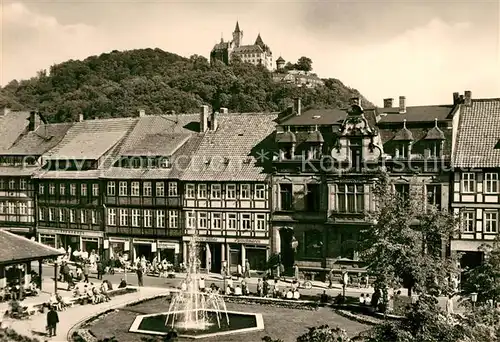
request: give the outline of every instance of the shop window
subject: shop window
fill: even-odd
[[[165,195],[165,186],[164,182],[156,182],[156,196],[159,197],[164,197]]]
[[[186,198],[192,199],[195,198],[195,185],[193,184],[186,184]]]
[[[144,227],[149,228],[151,228],[153,225],[153,211],[150,209],[144,209]]]
[[[280,187],[280,210],[289,211],[287,210],[292,210],[292,184],[284,183],[279,185]]]
[[[234,184],[228,184],[226,187],[226,199],[236,199],[236,185]]]
[[[212,213],[212,229],[221,229],[222,227],[222,214],[220,213]]]
[[[240,187],[240,199],[250,199],[250,185],[248,184],[241,184]]]
[[[157,210],[156,213],[156,224],[157,228],[165,228],[165,211],[163,210]]]
[[[175,210],[169,210],[169,228],[176,229],[178,228],[178,212]]]
[[[212,184],[211,187],[211,199],[220,199],[221,197],[221,185],[219,184]]]
[[[108,181],[107,184],[107,195],[110,196],[115,196],[116,194],[115,182],[113,181]]]

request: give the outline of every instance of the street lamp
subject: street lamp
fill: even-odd
[[[475,305],[477,301],[477,299],[478,293],[474,293],[476,292],[472,293],[471,294],[471,299],[473,306],[473,310],[475,310]]]

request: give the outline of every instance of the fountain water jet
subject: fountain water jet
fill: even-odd
[[[204,288],[204,292],[200,291],[199,287],[201,275],[199,271],[200,262],[198,258],[198,249],[197,236],[193,236],[189,243],[186,281],[186,289],[179,292],[174,295],[171,301],[166,318],[165,325],[170,325],[174,328],[194,330],[204,330],[216,323],[220,329],[221,325],[221,319],[225,319],[229,326],[229,318],[223,297],[216,291]],[[214,315],[217,322],[212,322]],[[209,316],[207,313],[213,313]]]

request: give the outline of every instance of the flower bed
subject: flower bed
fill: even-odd
[[[320,303],[316,301],[296,300],[291,300],[271,298],[260,297],[246,296],[224,296],[224,300],[229,303],[248,304],[256,304],[267,305],[275,307],[279,307],[295,309],[310,310],[317,310],[320,305]]]

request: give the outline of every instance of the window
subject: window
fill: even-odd
[[[60,184],[59,187],[59,192],[60,196],[65,196],[66,192],[66,188],[65,184]]]
[[[70,184],[70,195],[72,196],[76,196],[76,184]]]
[[[27,188],[27,181],[25,179],[21,179],[20,182],[20,189],[22,190],[26,190]]]
[[[431,141],[429,145],[429,156],[434,157],[440,157],[441,155],[441,141]]]
[[[126,181],[120,181],[119,184],[119,196],[127,196],[128,189]]]
[[[10,180],[9,183],[9,189],[15,189],[16,187],[16,181],[14,180]]]
[[[134,227],[139,227],[139,222],[140,210],[138,209],[132,209],[131,214],[131,225]]]
[[[352,138],[349,140],[350,162],[352,163],[352,167],[357,167],[361,165],[362,159],[362,154],[363,142],[362,138]]]
[[[81,196],[87,196],[87,184],[83,183],[85,184],[81,184]]]
[[[398,144],[396,151],[396,158],[398,158],[407,159],[409,156],[409,142],[402,142]]]
[[[228,214],[227,215],[227,229],[236,229],[237,227],[237,217],[235,213],[230,213]]]
[[[462,225],[462,231],[466,233],[473,233],[475,230],[475,211],[463,211],[462,214],[461,227]]]
[[[311,212],[315,212],[319,211],[320,207],[320,186],[317,184],[307,184],[306,189],[307,190],[306,197],[306,211]]]
[[[495,194],[499,192],[498,189],[498,173],[485,173],[485,193],[490,194]]]
[[[150,197],[152,196],[152,183],[150,182],[144,182],[143,185],[143,196]]]
[[[346,213],[362,213],[364,210],[364,185],[360,184],[338,184],[338,192],[337,196],[338,204],[338,211]]]
[[[0,179],[0,189],[3,189],[4,187],[4,180],[2,179]]]
[[[39,208],[38,213],[39,211],[39,219],[40,221],[44,221],[44,212],[43,208]],[[3,213],[2,203],[0,203],[0,214]]]
[[[226,185],[226,199],[236,199],[236,185],[234,184],[230,184]]]
[[[128,213],[127,209],[120,209],[120,225],[123,226],[128,226]]]
[[[264,214],[257,214],[256,217],[256,230],[265,230],[266,228],[266,215]]]
[[[212,229],[221,229],[222,227],[222,214],[220,213],[212,213]]]
[[[55,193],[55,185],[52,183],[50,183],[49,186],[49,193],[50,195],[54,195]]]
[[[69,209],[69,221],[72,223],[76,222],[75,221],[76,212],[75,209]]]
[[[49,208],[49,221],[55,221],[55,208]]]
[[[292,210],[292,184],[280,184],[280,210]]]
[[[164,197],[165,195],[165,187],[164,182],[156,182],[156,196],[160,197]]]
[[[214,199],[220,199],[221,197],[221,185],[219,184],[212,184],[211,187],[211,198]]]
[[[195,185],[193,184],[186,184],[186,198],[195,198]]]
[[[174,210],[169,210],[169,228],[178,228],[178,212]]]
[[[144,212],[144,227],[152,227],[152,210],[150,209],[145,209]]]
[[[201,229],[206,229],[207,227],[207,213],[205,212],[199,212],[198,215],[198,228]]]
[[[169,158],[162,158],[160,161],[159,166],[160,164],[160,168],[168,168],[170,167],[170,163],[168,159]]]
[[[240,199],[250,199],[250,185],[248,184],[242,184],[240,187]]]
[[[241,217],[241,229],[246,230],[250,230],[251,228],[251,215],[249,214],[242,214]]]
[[[83,208],[80,212],[80,220],[82,224],[86,224],[88,219],[87,218],[87,211],[84,209]],[[113,209],[114,211],[114,219],[113,219],[116,224],[116,213],[115,209]],[[113,225],[115,225],[114,223]]]
[[[409,200],[409,188],[410,190],[409,184],[396,184],[395,183],[394,188],[401,200],[405,202]]]
[[[475,174],[473,173],[463,173],[462,176],[462,192],[465,193],[474,193],[475,191]]]
[[[99,195],[99,184],[94,183],[93,185],[92,183],[92,196],[94,197],[98,197]]]
[[[255,184],[255,198],[258,199],[265,199],[265,185],[261,184],[257,184],[256,186]]]
[[[427,203],[434,206],[439,210],[441,209],[441,185],[432,184],[428,184],[427,186],[426,184],[427,199]]]
[[[91,210],[91,223],[93,224],[97,224],[97,214],[96,210]]]
[[[207,188],[206,184],[199,184],[198,187],[198,198],[200,198],[205,199],[207,196]]]
[[[136,181],[131,183],[131,196],[135,196],[135,197],[139,196],[140,191],[140,187],[139,182]]]
[[[485,220],[485,233],[497,233],[498,229],[498,211],[486,211],[484,212]]]
[[[61,208],[59,210],[59,220],[60,222],[64,222],[66,221],[65,214],[65,210]]]
[[[159,228],[165,228],[165,211],[163,210],[157,210],[156,213],[156,227]]]
[[[45,186],[43,184],[39,184],[39,195],[43,195],[44,193]]]
[[[168,185],[168,196],[176,196],[178,195],[178,191],[177,184],[176,182],[169,182]]]
[[[116,224],[116,209],[114,208],[108,208],[108,225],[115,226]],[[82,213],[83,214],[83,210]],[[83,217],[83,215],[81,216]]]
[[[113,181],[109,181],[107,184],[107,195],[110,196],[115,196],[116,194],[116,189],[115,182]]]
[[[19,214],[22,215],[27,215],[27,204],[23,202],[20,202],[19,205]]]
[[[7,202],[7,206],[8,214],[14,215],[15,213],[16,215],[16,207],[14,202]]]
[[[188,212],[186,212],[186,224],[187,228],[195,228],[195,213],[192,211]]]

